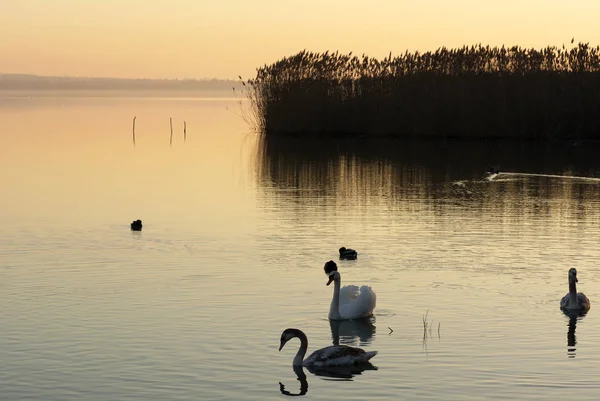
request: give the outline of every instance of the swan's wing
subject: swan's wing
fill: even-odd
[[[569,300],[569,294],[567,293],[560,301],[560,307],[562,308],[566,308],[568,306]]]
[[[343,345],[334,345],[317,350],[308,357],[304,360],[303,364],[306,366],[338,366],[349,365],[366,362],[377,354],[377,351],[366,352],[362,349]]]
[[[347,303],[352,301],[357,298],[360,294],[360,290],[358,286],[352,285],[348,285],[341,288],[340,293],[340,304]]]
[[[573,310],[578,310],[586,311],[590,309],[590,302],[588,298],[582,293],[577,293],[577,305],[573,307],[573,306],[569,307],[570,296],[568,293],[560,300],[560,306],[562,309]]]
[[[347,302],[343,302],[340,296],[340,315],[346,319],[353,319],[370,316],[376,306],[376,296],[374,291],[368,286],[362,286],[358,291],[358,295]]]
[[[578,304],[582,306],[582,308],[589,309],[590,307],[590,302],[588,298],[582,293],[578,293],[577,296],[578,300]]]
[[[307,369],[312,373],[318,376],[330,377],[335,378],[351,378],[356,375],[360,375],[363,371],[368,370],[378,370],[378,367],[373,365],[369,362],[365,362],[356,364],[341,366],[311,366]]]

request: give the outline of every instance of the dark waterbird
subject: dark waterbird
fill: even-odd
[[[279,350],[281,350],[287,342],[293,338],[300,338],[300,347],[296,355],[293,360],[293,366],[301,366],[308,367],[320,370],[335,367],[355,365],[363,364],[367,362],[379,352],[375,351],[366,351],[360,348],[343,345],[332,345],[315,351],[308,357],[304,359],[308,346],[307,336],[301,330],[293,328],[289,328],[284,330],[281,336]]]
[[[357,252],[353,249],[342,247],[339,249],[340,259],[354,260],[357,259]]]
[[[133,221],[131,224],[131,230],[134,231],[141,231],[142,229],[142,221],[138,219],[138,220]]]
[[[590,308],[590,300],[582,293],[577,293],[576,284],[578,282],[577,275],[577,271],[575,268],[571,268],[568,273],[569,287],[569,292],[560,300],[560,307],[563,312],[569,316],[576,315],[585,315]]]
[[[331,261],[326,262],[324,266],[324,270],[326,275],[329,275],[331,272],[336,271],[337,271],[337,265],[333,260],[329,260]]]

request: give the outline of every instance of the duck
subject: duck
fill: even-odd
[[[293,367],[301,366],[309,368],[320,368],[340,366],[348,366],[362,364],[366,363],[378,353],[378,351],[366,351],[360,348],[343,345],[333,345],[319,349],[310,354],[306,359],[304,359],[308,346],[308,340],[306,335],[302,330],[294,328],[288,328],[283,331],[281,335],[279,351],[283,348],[288,341],[294,338],[299,338],[300,342],[300,346],[293,360]]]
[[[339,249],[340,259],[354,260],[357,259],[357,252],[353,249],[342,247]]]
[[[138,219],[138,220],[133,221],[131,224],[131,230],[134,231],[141,231],[142,229],[142,221]]]
[[[325,264],[324,269],[329,278],[327,286],[334,282],[334,291],[328,316],[330,320],[344,320],[364,318],[371,316],[376,305],[376,295],[370,286],[364,285],[360,287],[353,285],[347,285],[340,289],[341,285],[341,276],[334,261],[330,260]]]
[[[560,304],[560,309],[567,313],[572,313],[585,314],[590,308],[590,302],[588,298],[582,293],[577,293],[576,284],[578,282],[577,275],[577,270],[574,268],[570,268],[568,272],[569,292],[561,299]]]

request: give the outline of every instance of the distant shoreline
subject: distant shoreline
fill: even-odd
[[[67,91],[84,90],[100,90],[104,91],[127,90],[154,91],[220,91],[227,90],[233,93],[233,87],[237,89],[239,82],[233,80],[217,79],[205,79],[201,80],[191,79],[136,79],[89,77],[73,77],[43,76],[23,74],[0,74],[0,90],[18,91],[23,90],[63,90]]]

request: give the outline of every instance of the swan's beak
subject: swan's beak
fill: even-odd
[[[281,351],[281,350],[284,346],[286,343],[284,340],[281,340],[280,347],[279,346],[279,351]]]
[[[334,280],[333,275],[329,276],[329,279],[327,283],[326,284],[328,287]]]

